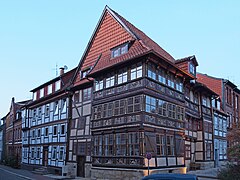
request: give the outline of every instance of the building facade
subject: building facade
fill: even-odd
[[[228,80],[214,77],[204,74],[198,73],[197,76],[198,80],[207,85],[211,89],[218,94],[217,98],[213,99],[214,122],[215,154],[215,164],[217,165],[221,164],[221,160],[224,164],[224,162],[227,158],[227,148],[239,142],[231,142],[226,138],[227,134],[239,128],[239,90],[235,84]]]
[[[0,132],[0,162],[3,163],[5,161],[6,155],[5,156],[6,150],[6,118],[9,114],[6,115],[6,116],[1,119]]]
[[[152,173],[163,172],[184,172],[196,163],[202,169],[212,167],[221,161],[226,159],[226,139],[227,127],[232,128],[238,127],[239,114],[238,107],[239,92],[230,81],[219,80],[220,87],[216,89],[204,81],[202,76],[196,73],[198,64],[195,56],[191,56],[178,60],[174,58],[140,30],[117,13],[106,6],[81,59],[78,66],[74,69],[66,73],[61,72],[60,76],[32,90],[33,100],[20,108],[19,120],[14,121],[16,126],[13,127],[12,112],[7,117],[6,127],[8,148],[10,153],[13,139],[22,139],[22,167],[33,169],[40,167],[45,167],[50,171],[61,174],[67,166],[76,167],[75,175],[83,177],[90,177],[94,179],[138,179],[146,175],[149,168]],[[12,132],[17,130],[20,122],[22,130],[22,138]]]
[[[124,178],[138,178],[147,173],[148,161],[146,154],[151,154],[152,158],[149,161],[150,170],[155,172],[162,171],[177,172],[186,170],[185,166],[192,161],[197,161],[203,164],[213,164],[213,126],[211,106],[211,98],[215,93],[200,83],[196,83],[196,59],[189,57],[187,69],[183,64],[176,60],[141,31],[111,9],[106,7],[83,55],[73,79],[73,103],[71,131],[69,150],[69,163],[74,163],[83,167],[78,174],[89,176],[91,168],[91,178],[120,178],[124,173]],[[192,102],[192,96],[186,93],[193,90],[197,97],[191,105],[187,103],[188,99]],[[88,130],[89,120],[91,124],[91,135]],[[190,105],[195,110],[187,113]],[[88,151],[91,146],[94,152]]]
[[[69,100],[69,92],[67,88],[69,85],[69,80],[72,76],[73,72],[76,70],[74,69],[66,73],[64,73],[62,68],[60,76],[32,90],[33,96],[33,101],[26,106],[22,108],[23,119],[22,124],[23,133],[22,144],[23,144],[22,151],[22,167],[30,169],[35,169],[41,167],[46,167],[47,170],[54,173],[61,174],[62,168],[66,163],[66,154],[68,136],[69,106],[71,103]]]
[[[11,166],[19,167],[21,165],[22,145],[22,129],[21,125],[22,119],[21,111],[21,107],[28,103],[30,101],[15,102],[15,100],[13,97],[12,99],[9,113],[6,117],[6,157],[5,161],[9,162]]]

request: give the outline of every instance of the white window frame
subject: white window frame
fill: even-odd
[[[48,95],[52,93],[52,84],[50,84],[49,86],[48,84],[48,89],[47,93]]]
[[[142,77],[143,71],[142,64],[138,65],[136,65],[131,68],[131,80],[132,80]]]
[[[37,92],[33,92],[33,100],[36,100],[37,98]]]
[[[59,149],[59,160],[63,161],[62,160],[64,159],[64,154],[65,156],[64,152],[65,150],[64,146],[60,146]]]
[[[61,89],[61,81],[59,80],[55,82],[55,91],[57,91]]]
[[[40,91],[40,98],[44,97],[44,88],[41,88]]]
[[[62,102],[61,112],[64,113],[68,112],[67,111],[67,99],[63,99]]]
[[[107,78],[106,79],[106,88],[108,88],[114,86],[115,80],[115,76],[113,76],[115,75],[111,76]]]

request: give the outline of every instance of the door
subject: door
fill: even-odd
[[[47,166],[48,164],[48,147],[44,147],[43,152],[43,166]]]
[[[77,176],[81,177],[85,177],[85,162],[86,156],[77,156]]]

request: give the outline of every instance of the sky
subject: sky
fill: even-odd
[[[240,1],[236,0],[203,0],[199,1],[185,0],[123,0],[119,1],[95,0],[43,0],[39,1],[29,0],[6,0],[8,1],[0,0],[0,82],[0,118],[5,116],[9,112],[12,96],[18,102],[32,98],[31,90],[48,81],[56,77],[56,69],[58,73],[60,67],[66,65],[69,70],[77,66],[91,36],[106,4],[144,32],[168,52],[176,59],[182,58],[191,55],[195,55],[199,64],[197,71],[203,73],[213,76],[228,79],[234,83],[239,87],[240,83],[240,59],[239,55],[240,49]]]

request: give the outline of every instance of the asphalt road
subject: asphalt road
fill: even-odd
[[[13,172],[9,171],[5,169],[0,168],[0,180],[24,180],[28,179],[26,180],[30,180],[32,179],[25,176],[20,175]]]

